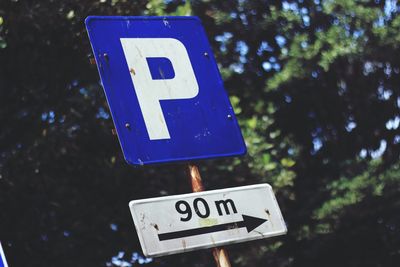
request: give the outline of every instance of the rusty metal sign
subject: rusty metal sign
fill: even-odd
[[[131,201],[129,204],[143,252],[147,256],[155,257],[241,242],[265,238],[285,234],[287,229],[271,186],[267,184],[260,184],[219,190],[138,200]]]

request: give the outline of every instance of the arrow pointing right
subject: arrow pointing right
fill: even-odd
[[[159,241],[161,241],[192,236],[210,233],[215,232],[223,231],[240,228],[246,228],[248,233],[249,233],[268,220],[250,216],[242,214],[243,220],[235,222],[217,225],[207,227],[197,228],[192,229],[173,232],[168,233],[158,234]]]
[[[241,223],[244,225],[240,227],[246,227],[248,233],[252,231],[256,228],[268,220],[266,219],[264,219],[250,216],[246,215],[243,214],[242,217],[243,217],[243,221]]]

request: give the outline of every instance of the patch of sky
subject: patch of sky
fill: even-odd
[[[247,3],[246,2],[246,0],[238,0],[239,6],[242,11],[243,9],[243,4]]]
[[[110,225],[110,229],[113,231],[118,231],[118,225],[114,223],[111,223]]]
[[[311,153],[314,154],[320,150],[322,148],[323,144],[322,140],[320,138],[316,137],[315,138],[314,137],[312,141],[313,145],[313,149]]]
[[[311,75],[313,78],[317,78],[318,76],[318,72],[317,71],[313,71],[312,70]]]
[[[398,128],[400,123],[400,118],[399,116],[395,116],[394,118],[387,121],[386,124],[386,128],[389,130],[394,130]]]
[[[268,72],[269,71],[272,69],[272,66],[270,62],[264,62],[262,65],[263,69]]]
[[[366,158],[367,154],[368,154],[366,149],[361,149],[360,153],[359,154],[360,157],[362,158]]]
[[[397,12],[399,9],[399,7],[397,5],[398,0],[386,0],[385,2],[384,9],[384,13],[386,17],[387,18],[391,18],[393,13]]]
[[[79,85],[79,81],[76,79],[72,80],[67,86],[67,89],[70,90]]]
[[[114,266],[123,267],[131,267],[137,264],[141,265],[150,263],[154,260],[152,258],[148,258],[143,256],[137,252],[133,252],[131,255],[130,259],[126,258],[125,260],[125,252],[121,251],[116,254],[118,255],[112,257],[111,261],[106,263],[106,266],[110,267]]]
[[[333,20],[333,25],[337,26],[338,24],[339,26],[339,21],[340,23],[339,19],[335,18]]]
[[[338,93],[341,97],[342,96],[347,92],[347,84],[344,80],[340,80],[338,84]]]
[[[236,19],[238,16],[238,14],[234,12],[232,12],[231,14],[230,12],[230,17],[234,19]]]
[[[359,30],[355,30],[353,33],[353,37],[355,38],[358,38],[364,35],[365,31],[366,30],[361,29],[357,29]]]
[[[79,93],[84,96],[88,96],[89,94],[88,90],[85,88],[83,87],[79,89]]]
[[[242,13],[242,14],[239,15],[240,18],[244,26],[245,24],[247,26],[248,25],[248,21],[246,15]]]
[[[110,114],[109,113],[105,111],[103,107],[100,107],[98,110],[97,115],[96,113],[96,118],[106,119],[106,120],[110,118]]]
[[[229,40],[230,39],[232,38],[233,34],[229,32],[225,32],[221,35],[219,35],[215,37],[215,40],[220,43],[220,48],[222,52],[226,52],[226,45]]]
[[[240,74],[244,72],[244,69],[243,64],[239,63],[234,63],[230,65],[229,68],[233,71]]]
[[[268,72],[269,71],[272,69],[276,70],[274,71],[279,71],[281,67],[280,64],[276,63],[272,63],[272,64],[269,62],[263,62],[262,66],[264,70]]]
[[[46,121],[48,117],[48,114],[49,113],[45,112],[41,114],[41,117],[42,121]]]
[[[388,100],[391,96],[394,93],[389,89],[385,89],[383,85],[380,85],[378,88],[378,99],[381,100]]]
[[[347,132],[351,132],[355,127],[356,129],[357,124],[353,121],[349,121],[345,127]]]
[[[243,41],[238,41],[236,44],[236,48],[235,50],[240,53],[240,55],[244,56],[245,55],[248,53],[248,48],[247,44]]]
[[[307,15],[302,15],[302,17],[304,25],[305,26],[307,27],[310,26],[310,17]]]
[[[276,63],[274,63],[273,65],[272,63],[272,68],[273,66],[274,70],[279,71],[281,68],[280,64]]]
[[[309,14],[308,13],[308,12],[307,8],[303,7],[300,9],[300,14],[305,15]]]
[[[269,42],[263,41],[262,41],[257,51],[257,55],[261,56],[265,51],[268,52],[273,52],[273,48],[267,43]]]
[[[51,124],[55,122],[55,112],[51,110],[52,111],[42,113],[41,115],[41,119],[42,121],[46,121]]]
[[[318,127],[314,129],[311,133],[312,136],[315,137],[320,136],[322,133],[322,128]]]
[[[381,140],[380,143],[380,145],[378,149],[376,150],[371,151],[371,153],[370,153],[372,158],[375,159],[381,157],[384,153],[387,147],[387,144],[386,140]]]
[[[363,68],[363,72],[364,76],[366,76],[375,71],[375,68],[373,63],[369,61],[367,61],[366,63],[365,61]]]
[[[218,42],[225,42],[231,38],[232,38],[233,34],[229,32],[224,32],[223,34],[215,36],[215,40]]]
[[[59,120],[59,123],[64,123],[65,121],[66,116],[64,115],[63,115],[59,118],[58,122]]]
[[[275,36],[275,39],[277,43],[280,47],[282,47],[286,44],[286,40],[283,36],[279,35]]]
[[[390,77],[392,72],[392,68],[390,63],[386,63],[384,68],[384,72],[386,76]]]
[[[69,137],[73,137],[76,132],[80,129],[80,126],[76,124],[73,125],[67,129],[67,133]]]
[[[132,256],[131,259],[133,263],[137,262],[142,265],[143,264],[147,264],[152,262],[154,260],[151,258],[149,258],[141,256],[139,253],[135,252],[133,254],[132,252]]]
[[[56,113],[55,115],[54,111],[50,111],[49,114],[49,123],[54,123],[56,119]]]
[[[298,4],[296,3],[290,3],[286,1],[284,1],[283,0],[282,5],[283,10],[288,11],[288,10],[292,11],[297,12],[299,11]]]
[[[383,16],[379,16],[377,20],[374,21],[373,26],[376,28],[380,28],[385,26],[385,20]]]

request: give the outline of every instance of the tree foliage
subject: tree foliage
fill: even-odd
[[[400,188],[399,184],[400,122],[400,24],[399,7],[396,1],[318,1],[186,1],[70,0],[61,1],[43,0],[16,1],[1,0],[0,8],[0,236],[11,266],[129,266],[137,264],[160,266],[180,265],[213,266],[212,256],[207,250],[149,260],[142,256],[127,204],[129,200],[189,192],[183,164],[136,168],[130,167],[124,162],[116,137],[112,133],[113,125],[95,67],[89,64],[91,52],[83,21],[89,15],[196,15],[201,18],[217,58],[219,67],[246,140],[248,155],[244,157],[199,162],[207,189],[212,189],[266,182],[273,186],[289,229],[288,236],[230,246],[231,260],[237,266],[396,266],[400,264]]]

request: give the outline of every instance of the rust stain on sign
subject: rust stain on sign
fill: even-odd
[[[158,232],[159,230],[159,228],[157,224],[153,224],[152,222],[151,226],[154,227]]]
[[[271,224],[273,228],[274,224],[273,226],[273,220],[271,219],[271,215],[269,209],[264,209],[264,210],[268,217],[268,220]]]

